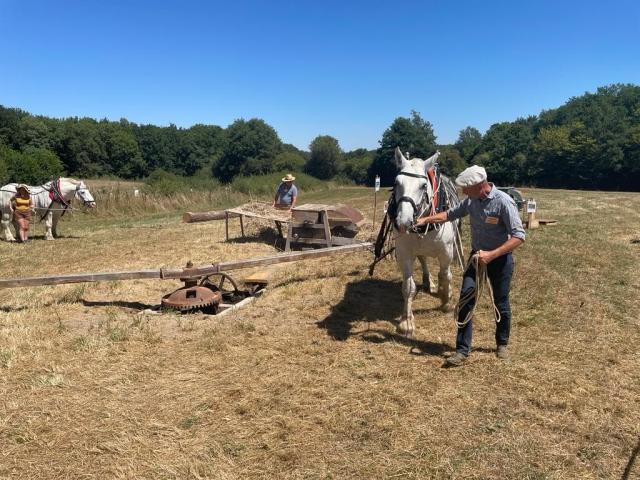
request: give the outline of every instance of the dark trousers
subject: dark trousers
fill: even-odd
[[[511,312],[509,300],[510,285],[514,266],[512,254],[508,253],[494,260],[487,265],[487,272],[493,291],[494,302],[501,315],[501,320],[496,325],[496,332],[495,336],[497,345],[508,345],[511,322]],[[456,342],[456,351],[468,356],[471,349],[473,324],[471,319],[464,327],[458,328]],[[461,290],[461,297],[468,293],[471,289],[475,288],[476,270],[472,263],[464,274]],[[475,302],[472,300],[460,310],[458,319],[459,323],[465,318],[469,310],[474,306]]]

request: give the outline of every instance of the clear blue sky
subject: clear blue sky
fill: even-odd
[[[561,105],[569,98],[611,83],[640,83],[640,2],[636,1],[358,1],[142,1],[100,0],[66,1],[0,0],[0,104],[54,117],[82,116],[186,127],[199,123],[226,126],[238,118],[262,118],[276,129],[283,141],[306,149],[315,135],[326,134],[336,137],[345,151],[359,147],[376,148],[384,130],[399,116],[408,116],[413,108],[433,124],[439,143],[453,143],[460,129],[470,125],[484,132],[491,124],[533,114]]]

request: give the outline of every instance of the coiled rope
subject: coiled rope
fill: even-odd
[[[454,310],[454,317],[458,328],[463,328],[473,317],[480,298],[485,288],[489,291],[492,306],[494,310],[496,323],[501,322],[501,316],[500,312],[495,304],[492,286],[488,274],[487,265],[481,264],[477,253],[469,257],[464,272],[463,277],[471,266],[475,267],[476,274],[475,277],[475,287],[468,290],[465,294],[461,296]],[[472,300],[475,304],[469,310],[462,321],[459,320],[459,314],[462,309],[468,305]]]

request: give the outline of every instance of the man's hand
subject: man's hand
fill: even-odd
[[[479,250],[476,254],[478,258],[478,263],[481,265],[487,265],[496,258],[496,257],[493,251],[489,251]]]
[[[417,226],[424,225],[428,223],[442,223],[447,221],[447,212],[441,212],[434,215],[428,216],[424,216],[417,219],[415,223]]]

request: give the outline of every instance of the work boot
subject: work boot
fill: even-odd
[[[461,366],[465,363],[467,359],[467,355],[457,352],[446,359],[443,365],[446,368],[457,367]]]
[[[498,358],[506,362],[510,361],[511,359],[510,355],[507,348],[507,345],[498,345],[497,347],[496,354],[497,358]]]

